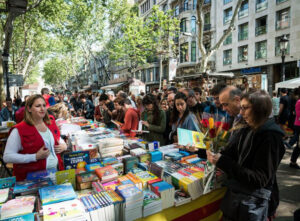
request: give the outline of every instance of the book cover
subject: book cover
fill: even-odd
[[[57,169],[53,168],[52,169],[37,171],[33,172],[29,172],[27,175],[26,179],[29,180],[37,180],[47,178],[51,178],[49,179],[54,180],[55,176],[56,171],[57,173]]]
[[[17,216],[10,218],[5,219],[1,219],[1,221],[34,221],[35,219],[35,213],[30,213],[28,214]]]
[[[63,157],[64,166],[66,170],[71,169],[73,169],[84,168],[87,163],[88,165],[90,161],[89,152],[90,151],[75,151],[77,152],[65,153]]]
[[[101,168],[102,167],[101,163],[97,162],[92,164],[87,164],[85,167],[85,169],[89,172],[94,171],[98,168]]]
[[[117,178],[118,174],[118,172],[110,165],[108,166],[96,169],[95,171],[97,175],[101,180],[101,181],[105,180],[114,179],[112,178]]]
[[[75,169],[68,169],[70,170],[57,171],[56,174],[56,184],[58,184],[71,183],[74,189],[76,186],[75,173]]]
[[[192,145],[198,148],[205,149],[206,149],[206,147],[203,141],[204,137],[204,134],[200,132],[183,129],[182,128],[178,128],[177,130],[178,140],[178,144],[181,145],[185,146],[188,145]]]
[[[50,221],[71,220],[75,220],[79,219],[81,220],[85,220],[85,212],[84,208],[82,204],[79,199],[76,199],[72,200],[43,206],[43,220],[46,221]]]
[[[12,187],[15,185],[16,181],[16,177],[8,177],[6,178],[1,178],[0,181],[0,189],[2,189]]]
[[[76,178],[78,183],[92,182],[95,181],[99,180],[99,179],[95,172],[93,171],[89,172],[87,172],[79,174],[75,177],[78,177]]]
[[[14,199],[10,200],[2,205],[1,210],[1,219],[5,219],[33,212],[35,202],[36,198],[35,196],[24,196]]]
[[[156,195],[156,194],[149,190],[144,190],[143,193],[144,198],[143,205],[145,207],[149,206],[148,205],[157,203],[162,200]]]
[[[9,188],[4,188],[6,189],[0,189],[0,203],[6,202],[8,198],[9,194]]]
[[[53,183],[50,178],[47,178],[43,180],[33,180],[16,182],[16,183],[13,190],[13,194],[17,194],[29,192],[36,191],[40,188],[48,186],[52,186],[53,184]]]
[[[142,191],[135,186],[136,185],[130,184],[127,184],[123,185],[117,186],[117,190],[124,199],[125,197],[125,200],[129,200],[133,198],[138,197],[141,195],[142,195]]]
[[[39,192],[42,204],[45,205],[51,204],[74,199],[77,197],[76,193],[75,193],[71,183],[68,183],[64,184],[46,187],[39,189]]]

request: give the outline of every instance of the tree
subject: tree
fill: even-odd
[[[46,84],[48,84],[56,88],[60,87],[65,88],[64,82],[68,74],[68,71],[66,66],[63,60],[55,56],[55,58],[52,58],[45,63],[43,70],[44,73],[43,76],[42,76]]]
[[[235,28],[234,25],[237,15],[243,1],[244,0],[238,0],[228,28],[227,29],[224,33],[222,37],[218,40],[216,44],[209,49],[205,49],[203,42],[204,21],[203,5],[205,0],[198,0],[197,3],[197,15],[198,23],[197,21],[199,33],[198,36],[198,44],[201,55],[200,73],[206,73],[207,69],[207,64],[209,59],[220,47],[225,40]]]

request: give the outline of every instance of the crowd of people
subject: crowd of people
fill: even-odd
[[[203,119],[212,118],[227,124],[230,129],[230,137],[227,144],[220,153],[214,153],[209,150],[197,149],[191,145],[179,147],[191,152],[196,153],[202,158],[206,158],[228,175],[229,187],[221,206],[224,214],[224,219],[242,220],[232,215],[243,216],[243,220],[266,220],[264,219],[252,219],[248,213],[232,205],[233,200],[244,200],[235,198],[234,192],[237,187],[249,192],[263,194],[259,199],[251,204],[259,204],[265,208],[260,211],[260,215],[267,217],[271,220],[274,215],[279,202],[279,195],[276,177],[277,168],[285,152],[285,148],[291,148],[295,145],[291,159],[290,167],[300,169],[296,161],[300,153],[299,143],[300,123],[300,90],[296,89],[288,96],[286,89],[282,89],[280,98],[273,94],[272,99],[268,93],[262,90],[252,90],[248,92],[242,92],[238,87],[221,84],[216,84],[206,95],[201,88],[179,88],[171,87],[161,92],[154,91],[147,94],[141,93],[137,96],[120,90],[115,94],[112,90],[101,93],[83,92],[49,94],[48,88],[43,88],[40,95],[33,95],[25,98],[24,103],[6,99],[6,106],[1,111],[1,121],[13,120],[18,123],[13,129],[8,139],[4,155],[4,160],[14,164],[14,172],[18,180],[22,180],[29,170],[46,169],[55,167],[61,168],[61,154],[66,148],[66,144],[61,138],[54,120],[74,116],[80,116],[103,123],[109,128],[121,129],[125,135],[133,137],[138,136],[149,142],[159,141],[161,146],[178,142],[177,129],[181,128],[200,132]],[[289,139],[285,133],[286,121],[294,131],[293,137]],[[143,126],[143,131],[138,130],[140,121]],[[261,198],[266,199],[262,203]]]

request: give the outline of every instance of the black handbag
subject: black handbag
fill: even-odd
[[[224,220],[241,221],[266,221],[268,214],[268,207],[271,194],[271,191],[265,188],[263,188],[252,190],[244,186],[236,181],[230,180],[227,184],[228,189],[221,203],[220,209],[222,210],[223,214]]]

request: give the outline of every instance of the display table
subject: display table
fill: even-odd
[[[200,221],[198,220],[205,221],[218,221],[222,219],[222,213],[219,209],[221,201],[225,194],[226,188],[221,188],[213,191],[208,194],[204,195],[197,199],[187,204],[178,207],[174,207],[166,209],[161,212],[144,218],[138,219],[140,221],[153,221],[151,220],[160,221],[167,221],[171,220],[182,221]]]

